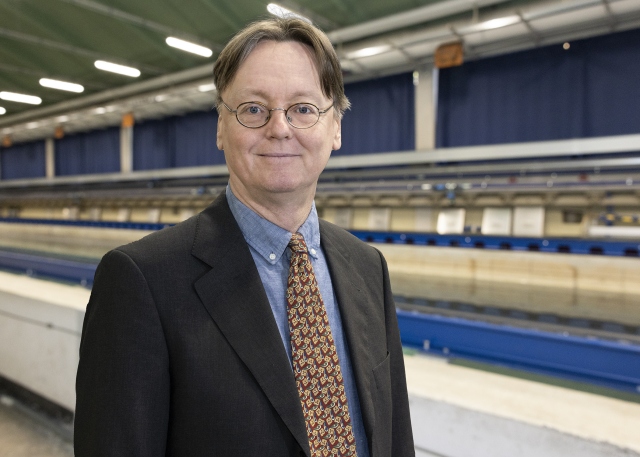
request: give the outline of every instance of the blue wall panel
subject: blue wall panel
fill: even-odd
[[[45,142],[45,140],[19,144],[6,148],[0,148],[0,161],[1,179],[10,179],[33,178],[42,177],[46,176],[45,155]]]
[[[438,107],[437,147],[445,147],[563,139],[640,133],[640,86],[637,82],[640,71],[640,29],[572,42],[569,50],[564,50],[560,44],[466,63],[459,67],[441,70],[440,75]]]
[[[406,150],[415,150],[415,109],[413,77],[411,73],[407,73],[377,79],[347,84],[345,88],[345,92],[351,103],[351,109],[346,112],[342,121],[342,148],[338,151],[334,152],[334,156]]]
[[[217,122],[218,119],[217,112],[214,110],[206,112],[196,112],[176,119],[176,138],[177,146],[176,167],[222,164],[225,164],[223,152],[218,150],[216,144]]]
[[[135,124],[133,135],[133,170],[139,170],[163,169],[175,167],[175,130],[174,126],[175,120],[174,116],[173,117],[150,121]]]
[[[66,136],[60,140],[56,140],[55,149],[55,158],[56,176],[72,175],[108,173],[120,171],[120,128],[115,126],[110,128]]]
[[[180,167],[224,164],[224,155],[216,148],[217,114],[214,110],[206,112],[196,112],[181,116],[175,116],[162,119],[138,123],[134,128],[134,170],[162,169]]]

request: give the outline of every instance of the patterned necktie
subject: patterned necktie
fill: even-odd
[[[289,244],[292,253],[291,257],[287,291],[288,317],[291,340],[293,368],[305,420],[307,433],[312,457],[341,456],[357,456],[355,443],[343,380],[337,353],[323,301],[321,297],[303,236],[295,232]]]

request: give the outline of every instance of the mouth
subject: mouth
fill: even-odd
[[[277,154],[258,154],[259,158],[260,157],[278,159],[290,158],[299,157],[301,156],[298,154],[285,154],[279,153]]]

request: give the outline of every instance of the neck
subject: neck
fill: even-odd
[[[234,196],[253,211],[274,224],[292,233],[296,233],[306,220],[311,210],[315,188],[307,195],[301,195],[304,193],[298,191],[294,193],[282,192],[284,193],[275,193],[255,198],[242,186],[230,181],[230,186]]]

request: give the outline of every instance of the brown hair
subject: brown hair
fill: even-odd
[[[333,100],[335,111],[340,117],[349,108],[350,104],[344,93],[344,88],[342,74],[338,57],[329,39],[322,31],[305,21],[294,17],[270,18],[252,23],[236,34],[225,47],[219,55],[214,67],[214,83],[217,89],[217,107],[221,105],[221,94],[231,83],[240,66],[254,49],[259,42],[267,40],[278,42],[293,41],[307,45],[311,50],[315,61],[323,94]]]

